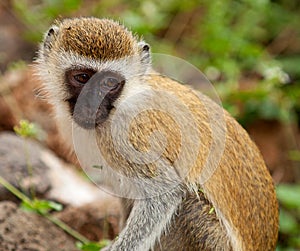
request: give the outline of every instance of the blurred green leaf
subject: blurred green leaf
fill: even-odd
[[[297,221],[293,215],[292,215],[287,211],[283,209],[281,209],[280,212],[279,220],[280,224],[280,232],[287,234],[290,234],[299,233],[299,225]]]
[[[111,241],[107,240],[104,239],[99,242],[90,242],[84,243],[80,242],[76,242],[76,247],[83,251],[98,251],[105,247],[109,245]]]
[[[31,201],[29,202],[31,203],[24,201],[21,204],[21,206],[24,210],[38,213],[44,215],[48,213],[53,210],[57,211],[61,211],[63,208],[61,204],[52,201],[46,200],[41,200],[35,199]]]
[[[288,208],[295,209],[295,208],[300,210],[300,185],[283,184],[279,184],[276,189],[278,198],[281,203]]]
[[[280,59],[280,56],[277,60],[282,64],[283,68],[284,69],[292,75],[297,76],[299,79],[300,75],[300,66],[299,68],[300,62],[300,56],[298,55],[293,55],[291,56],[281,57]]]
[[[38,134],[38,131],[36,125],[33,123],[28,122],[30,121],[25,120],[21,120],[19,123],[19,125],[14,126],[14,130],[16,133],[18,135],[25,138],[36,138]]]
[[[290,160],[296,161],[300,161],[300,151],[298,150],[292,150],[294,151],[289,151],[288,156]]]

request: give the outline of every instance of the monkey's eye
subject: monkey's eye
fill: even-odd
[[[91,76],[89,74],[85,73],[80,73],[82,74],[78,74],[74,76],[74,79],[81,84],[85,84],[90,78]]]
[[[71,69],[67,71],[66,72],[66,82],[75,87],[81,87],[88,82],[90,78],[94,75],[95,71],[90,69],[78,69],[80,70],[75,69]]]

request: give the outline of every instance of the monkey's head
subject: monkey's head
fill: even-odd
[[[150,50],[149,45],[136,37],[129,31],[125,27],[114,21],[106,19],[88,18],[78,18],[74,19],[66,19],[61,22],[56,22],[47,32],[41,45],[37,61],[38,65],[37,72],[43,83],[50,100],[56,109],[57,116],[62,117],[67,117],[70,121],[74,121],[81,127],[87,129],[91,129],[105,121],[120,97],[132,92],[135,88],[139,88],[136,82],[132,88],[135,78],[145,74],[150,68]],[[85,95],[81,100],[80,105],[76,105],[76,113],[75,106],[81,93]]]

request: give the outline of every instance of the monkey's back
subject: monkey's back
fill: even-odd
[[[169,79],[162,77],[153,77],[150,84],[156,89],[162,89],[173,93],[188,106],[199,125],[199,131],[205,131],[203,141],[206,139],[206,147],[201,148],[198,156],[197,163],[189,173],[188,180],[193,183],[197,181],[203,167],[204,159],[208,155],[207,150],[210,144],[214,147],[211,137],[211,129],[209,124],[214,123],[218,126],[222,127],[222,115],[226,126],[224,147],[224,150],[218,166],[210,177],[201,186],[206,197],[212,204],[220,221],[222,226],[226,229],[234,250],[274,250],[276,245],[278,229],[278,208],[277,201],[272,179],[265,165],[262,157],[259,151],[245,130],[224,110],[220,114],[220,119],[212,119],[204,112],[203,108],[210,112],[220,112],[220,108],[211,100],[202,95],[191,91],[189,87],[181,85]],[[200,227],[197,222],[195,219],[193,222],[195,228]],[[186,204],[189,208],[192,201]],[[208,238],[208,234],[206,237],[202,236],[203,239]],[[218,147],[222,147],[221,143]]]
[[[149,79],[150,85],[157,90],[161,89],[170,92],[186,104],[197,122],[202,144],[200,148],[198,157],[196,163],[191,169],[187,178],[188,183],[198,183],[201,187],[204,194],[207,199],[213,206],[216,214],[221,224],[221,228],[225,228],[234,250],[274,250],[276,245],[278,230],[278,206],[274,187],[272,179],[266,167],[259,151],[244,129],[225,111],[223,110],[213,101],[206,97],[193,91],[188,87],[177,83],[167,78],[155,76]],[[208,171],[211,167],[211,172],[206,179],[202,179],[199,176],[203,170],[203,166],[207,165],[207,160],[209,157],[210,151],[214,152],[214,148],[221,148],[224,147],[219,161],[217,161],[217,166],[208,163]],[[190,203],[197,205],[195,199],[186,202],[186,209],[182,209],[183,212],[191,207]],[[192,223],[189,222],[185,224],[194,224],[193,228],[201,228],[201,224],[197,223],[197,216]],[[210,237],[210,229],[207,229],[207,235],[201,237],[204,239]],[[218,142],[219,135],[225,142]],[[213,136],[213,129],[216,133]],[[215,112],[215,116],[210,114]],[[220,135],[224,132],[224,136]],[[217,154],[221,152],[216,151]]]

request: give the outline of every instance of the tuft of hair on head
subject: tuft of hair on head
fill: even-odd
[[[87,17],[85,18],[81,18],[65,19],[60,22],[56,21],[54,26],[49,29],[44,39],[44,49],[49,51],[51,50],[55,51],[62,50],[89,58],[103,61],[119,59],[128,56],[132,56],[139,52],[139,41],[138,37],[133,35],[132,32],[118,22],[108,19],[100,19],[92,17]]]

